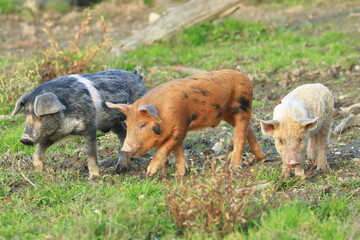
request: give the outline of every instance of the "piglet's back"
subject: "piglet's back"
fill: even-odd
[[[191,122],[188,129],[192,130],[202,128],[206,126],[216,126],[225,117],[230,114],[234,114],[234,111],[244,111],[251,114],[252,92],[252,84],[248,77],[242,72],[234,70],[222,70],[193,76],[186,78],[174,80],[159,86],[153,89],[138,102],[139,106],[144,105],[154,105],[159,109],[160,119],[167,119],[177,116],[177,121],[187,121]],[[238,99],[237,103],[234,99]]]
[[[334,106],[333,97],[329,89],[325,86],[321,84],[317,83],[318,84],[306,84],[298,87],[291,92],[287,95],[281,100],[281,104],[288,104],[294,106],[295,104],[298,108],[302,107],[305,111],[307,115],[303,117],[312,118],[317,117],[321,119],[331,114],[332,114]]]
[[[211,102],[220,101],[227,103],[231,97],[234,97],[235,91],[240,87],[243,93],[238,92],[238,95],[243,95],[247,98],[252,98],[252,86],[251,82],[246,75],[241,72],[234,70],[220,70],[222,71],[217,71],[196,75],[186,78],[174,80],[156,87],[151,90],[141,99],[141,103],[149,104],[149,103],[162,105],[167,104],[166,99],[170,99],[179,98],[188,102],[198,103],[197,102],[204,104],[200,99],[209,100],[204,103],[208,104]]]

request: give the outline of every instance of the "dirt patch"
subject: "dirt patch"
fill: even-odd
[[[314,24],[319,23],[327,23],[331,24],[331,29],[345,31],[360,34],[360,8],[358,2],[354,1],[335,1],[331,0],[329,1],[324,1],[321,3],[309,4],[302,6],[292,6],[285,8],[271,8],[266,5],[253,6],[249,5],[242,5],[237,12],[236,12],[231,16],[242,21],[249,21],[262,22],[272,26],[282,26],[294,29],[298,29],[304,25],[310,23]],[[313,32],[313,34],[321,33],[321,28]]]
[[[55,37],[62,47],[68,45],[80,27],[81,17],[83,12],[83,8],[76,8],[64,15],[54,12],[40,12],[32,16],[6,15],[0,15],[0,20],[2,23],[0,34],[0,54],[5,58],[23,58],[31,56],[46,48],[48,37],[43,31],[46,21],[53,21],[53,29]],[[275,26],[283,26],[293,28],[298,28],[307,23],[327,22],[331,23],[330,27],[334,30],[345,30],[354,33],[360,33],[360,9],[356,1],[327,1],[320,4],[314,4],[303,6],[294,6],[278,9],[265,8],[260,6],[243,5],[233,14],[230,17],[245,21],[258,21]],[[112,1],[95,5],[92,9],[94,18],[100,15],[104,15],[109,31],[110,39],[116,42],[147,26],[150,13],[153,12],[160,14],[166,12],[166,8],[175,6],[182,3],[179,1],[157,1],[151,6],[143,4],[143,1]],[[84,37],[91,37],[95,39],[102,37],[101,33],[94,31],[89,31],[84,34]],[[98,21],[95,21],[89,25],[89,29],[94,29]],[[313,34],[318,33],[315,30]]]
[[[2,23],[0,34],[0,53],[5,58],[18,58],[31,56],[39,52],[39,50],[44,50],[47,46],[48,37],[43,30],[47,21],[53,22],[52,30],[56,40],[59,42],[60,46],[68,46],[70,42],[74,38],[74,34],[79,30],[84,8],[76,8],[64,15],[54,12],[41,12],[33,16],[5,15],[0,15],[0,20]],[[97,39],[102,37],[102,34],[91,30],[95,29],[100,20],[99,16],[103,15],[108,28],[110,39],[117,41],[132,34],[136,31],[148,25],[148,15],[153,11],[161,11],[162,7],[158,5],[150,6],[144,4],[143,1],[134,1],[128,2],[115,1],[111,2],[105,2],[97,5],[91,10],[94,21],[91,22],[87,30],[84,34],[84,38],[90,38]]]

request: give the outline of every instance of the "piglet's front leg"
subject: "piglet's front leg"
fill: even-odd
[[[38,169],[39,171],[43,171],[44,167],[44,164],[46,156],[45,154],[47,149],[53,144],[53,141],[47,140],[40,142],[37,146],[35,153],[33,155],[33,164],[37,170]]]
[[[100,177],[100,171],[97,159],[96,137],[96,132],[94,132],[94,134],[88,136],[84,136],[85,143],[85,147],[87,158],[88,167],[90,176],[89,175],[89,180],[94,180]]]
[[[177,149],[179,142],[183,142],[178,140],[182,139],[184,138],[180,138],[180,135],[175,132],[164,142],[164,143],[160,145],[155,154],[154,157],[149,165],[147,169],[147,175],[150,176],[154,176],[160,168],[164,167],[164,166],[169,155],[171,151],[174,151],[174,149]]]
[[[175,156],[176,160],[176,168],[177,174],[179,178],[183,178],[186,172],[187,167],[186,160],[184,156],[184,148],[182,140],[174,149],[173,152]]]

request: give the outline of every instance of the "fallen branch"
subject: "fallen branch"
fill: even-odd
[[[11,120],[12,118],[12,116],[8,115],[0,115],[0,120],[7,119],[7,120]]]
[[[340,124],[335,127],[334,132],[336,134],[340,134],[346,130],[348,128],[354,126],[359,126],[360,124],[360,114],[357,115],[351,114],[349,116],[341,121]]]
[[[158,40],[171,36],[180,30],[196,24],[204,23],[203,22],[227,15],[238,9],[241,2],[241,0],[192,0],[178,7],[170,8],[166,14],[164,15],[152,25],[148,26],[132,36],[122,41],[111,50],[115,55],[119,55],[125,51],[133,50],[141,45],[148,45]]]
[[[272,186],[273,186],[273,182],[271,182],[273,181],[262,184],[252,187],[249,187],[236,190],[236,192],[240,192],[242,191],[250,193],[254,193],[255,192],[264,190]]]
[[[149,70],[152,71],[159,70],[157,69],[164,70],[172,70],[180,73],[181,74],[189,74],[193,75],[206,73],[209,71],[201,69],[193,68],[178,66],[159,66],[157,67],[150,67]]]
[[[360,114],[360,103],[356,103],[358,104],[354,104],[346,108],[344,108],[340,107],[341,112],[342,116],[344,114],[346,115],[353,114],[355,115]]]
[[[32,186],[36,188],[37,186],[23,173],[21,169],[21,162],[19,159],[18,163],[17,170],[21,175],[25,181],[29,182]]]

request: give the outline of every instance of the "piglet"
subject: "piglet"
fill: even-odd
[[[326,169],[328,166],[326,155],[327,144],[334,108],[334,102],[333,97],[329,89],[321,84],[307,84],[298,87],[283,98],[275,108],[273,114],[273,120],[261,121],[261,128],[263,133],[274,137],[275,141],[275,146],[282,159],[282,171],[285,177],[289,177],[292,169],[294,167],[296,176],[304,176],[304,166],[305,152],[307,147],[307,157],[317,165],[317,169]]]
[[[183,151],[183,142],[188,131],[217,126],[222,119],[235,127],[234,139],[234,150],[230,165],[236,169],[242,161],[242,153],[247,139],[252,151],[257,159],[263,159],[264,155],[250,123],[253,92],[252,83],[242,69],[237,70],[224,70],[211,72],[190,77],[171,81],[156,87],[143,97],[131,105],[106,103],[108,107],[118,109],[126,115],[127,132],[125,142],[121,151],[131,156],[139,157],[153,148],[158,149],[147,169],[147,175],[152,176],[164,165],[169,154],[173,152],[175,156],[177,173],[179,177],[184,176],[187,166]]]
[[[38,144],[35,152],[33,156],[33,163],[36,168],[42,171],[44,167],[45,155],[46,149],[59,140],[69,135],[78,135],[83,136],[85,143],[85,149],[87,157],[90,179],[99,177],[100,173],[97,160],[96,137],[96,131],[99,130],[105,132],[112,131],[116,133],[121,143],[125,140],[126,128],[123,123],[125,116],[118,111],[110,109],[105,106],[105,101],[112,101],[118,103],[131,103],[142,96],[146,93],[146,89],[142,81],[143,76],[136,67],[133,72],[129,72],[120,70],[112,70],[86,74],[62,76],[39,86],[33,90],[23,95],[17,100],[13,115],[15,115],[24,109],[26,117],[25,129],[20,140],[23,144],[28,145]],[[120,154],[119,160],[117,166],[119,171],[127,167],[129,163],[129,158]]]

